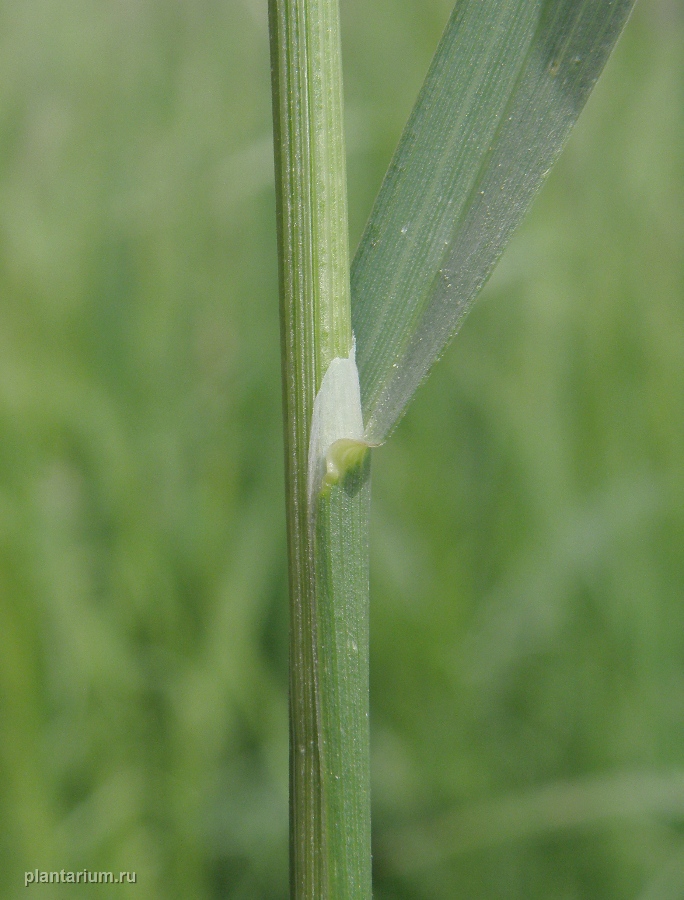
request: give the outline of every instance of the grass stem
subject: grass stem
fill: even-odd
[[[290,817],[291,891],[292,900],[314,900],[370,897],[370,832],[368,734],[368,557],[369,462],[367,453],[323,496],[308,500],[307,464],[315,397],[332,359],[349,357],[353,342],[351,325],[341,58],[338,0],[269,0],[280,281],[287,512],[290,584]]]

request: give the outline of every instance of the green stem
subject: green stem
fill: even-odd
[[[370,897],[370,829],[368,735],[368,550],[369,465],[367,456],[309,508],[307,484],[308,450],[315,396],[332,359],[349,355],[352,345],[350,303],[342,85],[338,0],[269,0],[272,67],[281,312],[286,481],[290,586],[290,801],[291,895],[294,900],[360,900]]]
[[[316,519],[317,541],[317,589],[319,649],[319,665],[324,811],[328,852],[328,897],[334,900],[369,900],[371,893],[370,792],[368,680],[368,529],[370,506],[370,454],[366,453],[362,461],[319,502]]]

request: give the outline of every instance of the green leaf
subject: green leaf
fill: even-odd
[[[461,0],[455,7],[381,189],[352,266],[352,309],[366,438],[371,442],[383,441],[402,414],[414,392],[457,329],[560,152],[609,55],[634,3],[630,0]]]

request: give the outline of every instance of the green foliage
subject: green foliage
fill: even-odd
[[[455,6],[376,201],[352,267],[352,314],[359,351],[359,370],[366,434],[371,441],[382,442],[393,428],[418,387],[462,321],[559,154],[600,73],[633,5],[633,0],[531,2],[527,0],[460,0]]]
[[[34,867],[136,869],[138,885],[98,889],[98,897],[278,898],[287,896],[287,623],[275,257],[266,21],[257,3],[129,4],[6,0],[1,9],[0,103],[0,657],[1,897],[24,896],[23,871]],[[637,10],[560,163],[470,318],[387,446],[374,452],[371,650],[375,889],[377,900],[451,900],[455,895],[482,900],[674,898],[683,885],[681,812],[651,806],[569,828],[524,829],[541,788],[566,784],[642,784],[682,770],[684,537],[684,347],[682,235],[684,228],[684,27],[680,3],[648,0]],[[351,1],[344,6],[351,226],[357,239],[450,9],[442,0]],[[504,839],[500,822],[466,854],[420,842],[438,823],[469,821],[488,804],[514,818],[508,799],[521,805]]]

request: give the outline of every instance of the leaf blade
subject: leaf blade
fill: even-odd
[[[352,320],[356,341],[366,439],[382,442],[400,418],[411,397],[457,329],[558,156],[630,13],[634,0],[461,0],[454,9],[382,186],[351,268]]]

